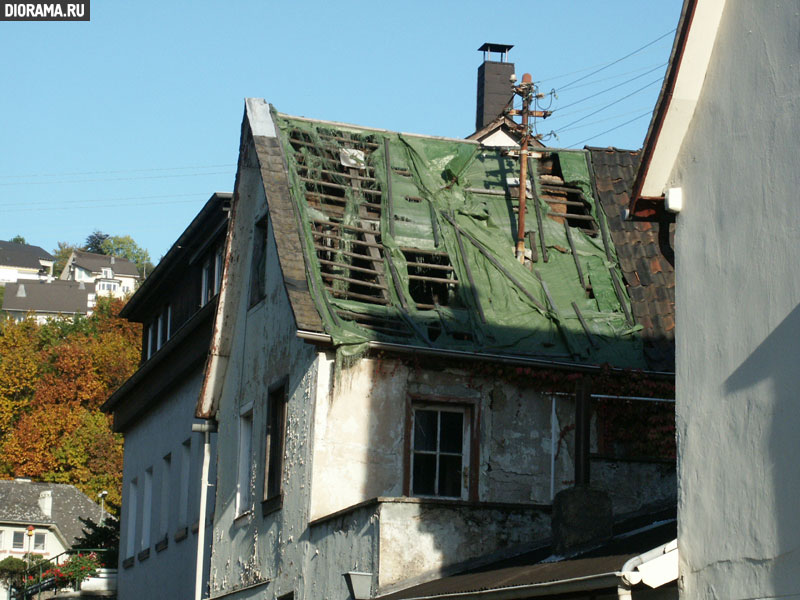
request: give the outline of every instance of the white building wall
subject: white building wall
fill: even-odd
[[[800,156],[797,151],[800,134],[800,45],[800,13],[796,2],[756,2],[728,0],[702,93],[690,128],[671,176],[671,186],[683,187],[684,207],[676,222],[677,426],[679,449],[679,544],[684,598],[738,598],[795,597],[800,593],[800,514],[796,504],[800,493],[799,442],[800,421],[798,351],[800,336],[800,201]]]
[[[203,434],[190,432],[202,378],[199,367],[194,374],[187,377],[138,422],[126,432],[123,477],[123,492],[118,590],[120,600],[153,597],[154,590],[158,590],[158,596],[166,598],[189,598],[194,590]],[[189,449],[188,472],[184,473],[182,456],[187,440]],[[215,436],[212,435],[211,478],[215,473],[214,446]],[[136,479],[136,501],[130,498],[131,482]],[[214,509],[212,492],[207,514],[207,524]],[[169,478],[167,498],[163,499],[164,477]],[[148,520],[150,524],[149,535],[143,535],[142,526]],[[151,497],[149,504],[144,497],[148,487]],[[164,458],[168,454],[170,458],[168,473]],[[144,517],[148,505],[150,510],[149,520]],[[142,546],[142,539],[147,540],[147,547]],[[205,537],[209,540],[210,526]]]

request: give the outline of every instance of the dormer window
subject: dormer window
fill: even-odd
[[[101,270],[102,276],[102,278],[107,279],[112,279],[113,277],[113,272],[111,268],[102,268]]]

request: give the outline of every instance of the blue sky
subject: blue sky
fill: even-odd
[[[284,113],[403,131],[454,137],[468,136],[474,130],[476,71],[483,57],[475,50],[485,41],[515,45],[510,54],[519,75],[529,71],[545,93],[555,87],[554,115],[538,125],[541,132],[556,131],[560,136],[545,143],[556,147],[609,146],[640,148],[660,86],[681,7],[681,0],[640,0],[532,2],[503,5],[472,0],[428,2],[294,1],[169,2],[93,0],[90,22],[0,22],[0,199],[0,240],[22,235],[31,243],[52,251],[60,240],[79,244],[95,229],[114,235],[130,235],[158,261],[213,191],[232,191],[245,96],[264,97]],[[615,61],[649,44],[631,57]]]

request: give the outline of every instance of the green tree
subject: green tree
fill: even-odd
[[[17,235],[12,238],[11,238],[10,242],[15,243],[21,244],[25,244],[27,243],[24,237],[20,235]]]
[[[69,258],[74,250],[79,249],[77,245],[62,241],[57,242],[58,248],[52,252],[55,259],[54,263],[53,272],[55,277],[59,277],[64,269]]]
[[[123,236],[107,236],[101,243],[102,254],[111,255],[125,258],[136,264],[140,275],[142,277],[151,272],[153,268],[148,251],[137,244],[130,235]]]
[[[98,254],[109,254],[104,250],[103,244],[109,237],[109,235],[104,233],[99,230],[94,230],[86,239],[84,247],[86,251]]]

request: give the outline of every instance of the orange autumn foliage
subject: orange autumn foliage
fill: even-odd
[[[0,475],[8,477],[29,477],[36,480],[73,484],[92,498],[101,490],[108,490],[111,503],[119,504],[122,469],[122,438],[112,431],[110,417],[100,411],[100,405],[137,369],[140,353],[140,326],[118,318],[122,301],[100,300],[93,316],[75,321],[38,325],[31,320],[18,323],[8,320],[0,321]]]

